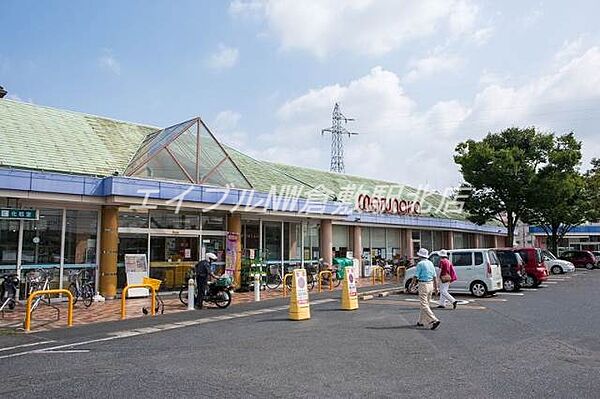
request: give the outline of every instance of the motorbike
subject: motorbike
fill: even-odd
[[[234,287],[233,285],[233,281],[231,277],[219,277],[216,281],[212,281],[208,283],[206,293],[204,297],[204,303],[213,303],[220,308],[227,308],[231,304],[233,291]]]
[[[212,303],[221,308],[226,308],[231,304],[234,286],[232,277],[226,276],[222,276],[213,281],[208,282],[206,291],[204,297],[204,303]],[[179,293],[179,300],[186,306],[188,302],[188,289],[187,285],[183,285]],[[189,275],[194,278],[193,274]],[[196,291],[197,287],[195,287]]]

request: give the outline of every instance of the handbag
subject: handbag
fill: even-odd
[[[450,283],[451,281],[451,276],[449,274],[445,274],[440,276],[440,279],[442,283]]]

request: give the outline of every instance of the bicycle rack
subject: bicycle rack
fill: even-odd
[[[284,275],[283,280],[283,296],[286,297],[287,295],[287,286],[286,281],[288,277],[293,279],[293,273],[288,273]]]
[[[50,290],[40,290],[32,292],[29,296],[26,303],[26,314],[24,324],[24,328],[26,332],[30,332],[31,322],[31,306],[34,299],[38,296],[43,295],[64,294],[68,297],[68,302],[67,326],[71,327],[73,323],[73,295],[69,290],[65,289],[54,289]],[[60,310],[59,312],[59,318],[60,316]],[[58,310],[55,306],[54,308]]]
[[[123,289],[121,299],[121,320],[124,320],[126,315],[125,303],[127,295],[128,290],[131,288],[145,288],[150,289],[152,294],[151,299],[151,316],[155,316],[156,296],[156,292],[154,287],[150,284],[145,284],[134,284],[128,285]]]
[[[373,266],[372,265],[371,270],[372,286],[373,284],[374,286],[377,279],[377,275],[381,276],[380,277],[379,280],[383,285],[384,283],[384,271],[383,267],[379,266]]]
[[[322,286],[323,276],[327,274],[329,275],[329,291],[332,291],[333,289],[333,274],[331,271],[327,270],[325,271],[323,271],[319,272],[319,276],[318,291],[320,294],[322,291]]]

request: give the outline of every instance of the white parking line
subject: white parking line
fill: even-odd
[[[558,284],[558,281],[547,281],[545,282],[543,283],[545,284]]]
[[[60,350],[95,343],[136,336],[159,332],[166,330],[214,322],[236,318],[247,317],[251,315],[260,314],[255,311],[249,311],[247,312],[230,314],[174,323],[166,324],[111,333],[106,337],[84,341],[64,344],[52,347],[21,352],[0,356],[1,359],[16,357],[30,354],[49,353],[60,353]],[[38,343],[26,344],[13,347],[1,348],[7,351],[13,349],[54,342],[55,341],[43,341]],[[317,305],[337,301],[337,299],[330,298],[311,302],[311,305]],[[289,306],[281,306],[262,310],[259,313],[267,313],[262,311],[267,309],[271,312],[287,310]],[[71,349],[66,349],[62,352],[66,353],[76,351]],[[85,351],[81,349],[79,352]]]
[[[13,346],[11,347],[6,347],[0,348],[0,352],[3,351],[8,351],[21,348],[35,346],[49,343],[56,342],[52,340],[48,340],[46,341],[42,341],[31,343]]]
[[[532,291],[536,291],[539,289],[535,288],[522,287],[523,290]]]
[[[517,296],[522,296],[526,295],[524,293],[508,292],[497,292],[496,295],[500,295]]]

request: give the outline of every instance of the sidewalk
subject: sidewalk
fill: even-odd
[[[94,303],[87,309],[81,302],[75,304],[73,314],[73,326],[79,326],[120,320],[120,299]],[[31,332],[47,331],[66,327],[67,311],[67,302],[60,302],[52,303],[60,312],[60,319],[57,321],[57,310],[49,306],[42,304],[32,313]],[[25,302],[16,306],[15,311],[8,311],[4,313],[3,318],[0,314],[0,329],[5,328],[17,331],[23,331],[23,323],[25,316]],[[144,317],[142,307],[150,308],[150,298],[140,298],[138,299],[127,299],[126,304],[126,319],[135,319]],[[180,302],[177,294],[166,293],[161,295],[165,305],[164,314],[172,314],[187,311],[187,307]],[[370,278],[360,278],[357,285],[360,293],[374,289],[391,288],[388,281],[385,285],[377,284],[373,286]],[[232,306],[254,302],[254,292],[237,292],[233,294]],[[283,299],[283,288],[278,289],[261,291],[261,302],[277,299]],[[312,296],[317,294],[317,287],[308,294]],[[342,289],[342,284],[334,290],[334,294]],[[325,288],[324,293],[329,292]]]

